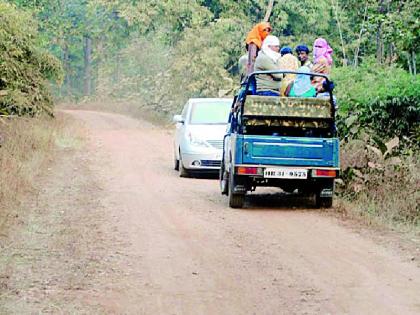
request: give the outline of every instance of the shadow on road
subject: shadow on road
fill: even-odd
[[[296,194],[290,194],[282,192],[276,193],[260,193],[251,194],[247,195],[244,210],[267,210],[268,207],[271,210],[275,209],[282,210],[292,210],[296,209],[303,210],[314,210],[314,202],[313,198]]]

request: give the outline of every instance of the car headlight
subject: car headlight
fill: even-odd
[[[190,133],[189,132],[188,137],[189,141],[191,145],[195,146],[204,147],[210,147],[210,146],[205,140],[198,138]]]

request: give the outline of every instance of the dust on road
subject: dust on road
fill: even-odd
[[[266,195],[249,200],[246,209],[238,210],[228,209],[226,199],[219,194],[217,181],[210,179],[182,179],[172,169],[172,135],[167,131],[145,122],[119,115],[86,111],[68,111],[76,120],[84,122],[89,133],[86,145],[82,150],[63,152],[50,171],[39,183],[43,190],[36,200],[26,203],[27,217],[7,240],[0,239],[0,313],[39,313],[180,314],[420,314],[420,269],[413,263],[405,260],[389,249],[339,224],[336,219],[311,210],[290,206],[294,201]],[[268,198],[274,203],[274,207],[263,201]]]

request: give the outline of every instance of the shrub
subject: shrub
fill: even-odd
[[[368,60],[361,66],[357,68],[348,67],[334,69],[332,76],[336,84],[336,93],[339,101],[338,126],[341,134],[356,136],[363,130],[370,129],[380,137],[392,137],[397,136],[418,137],[420,113],[420,75],[412,76],[402,69],[394,67],[379,66]]]
[[[56,58],[40,49],[37,40],[36,24],[28,13],[17,10],[13,5],[4,2],[0,0],[0,112],[3,114],[32,115],[42,112],[52,113],[53,102],[48,87],[48,79],[60,79],[62,75],[60,63]]]

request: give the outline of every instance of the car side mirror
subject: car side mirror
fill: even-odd
[[[173,122],[175,123],[179,123],[183,124],[184,122],[183,117],[182,119],[182,115],[174,115],[173,118]]]

